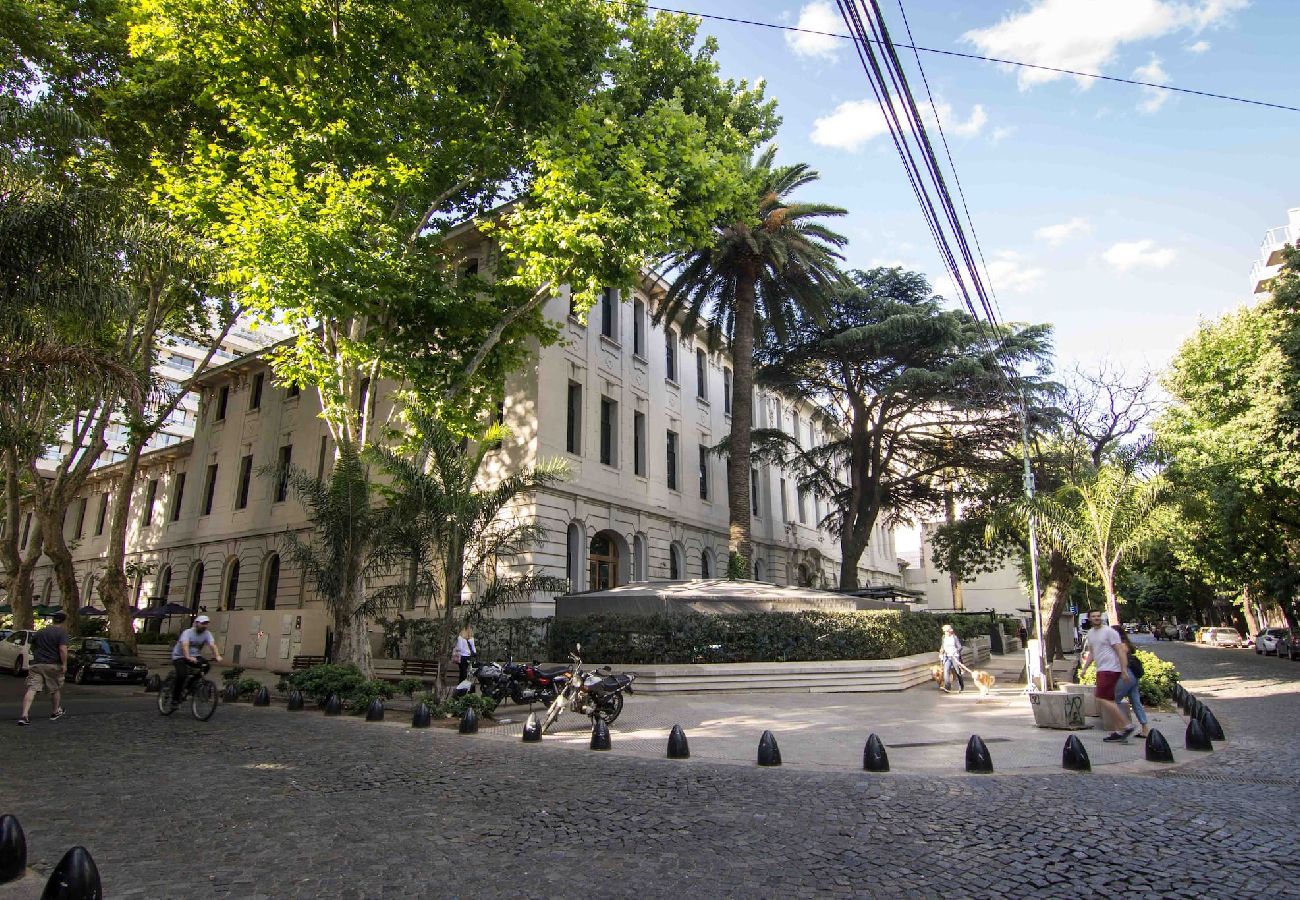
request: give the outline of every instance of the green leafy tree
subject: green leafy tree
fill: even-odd
[[[850,273],[848,286],[839,291],[823,319],[806,318],[794,324],[782,341],[773,341],[760,352],[759,383],[821,409],[831,437],[819,445],[803,447],[799,437],[775,429],[754,431],[755,459],[794,471],[799,488],[828,499],[831,508],[821,524],[838,537],[841,551],[840,589],[853,591],[858,585],[858,564],[882,515],[902,520],[927,518],[964,489],[965,480],[1015,466],[1008,452],[1019,440],[1018,402],[1021,389],[1036,394],[1043,384],[1038,374],[1015,375],[1022,367],[1037,372],[1050,358],[1050,329],[1046,326],[1009,326],[998,329],[990,346],[988,328],[963,311],[945,309],[922,274],[881,268]]]
[[[656,321],[681,321],[684,332],[691,333],[702,320],[707,323],[710,344],[715,350],[724,336],[730,343],[733,365],[731,425],[726,445],[731,461],[728,477],[730,575],[749,578],[752,570],[750,472],[752,464],[751,437],[755,347],[768,341],[785,342],[803,319],[822,316],[831,291],[842,280],[837,265],[845,238],[826,227],[824,219],[845,215],[846,210],[826,204],[795,202],[790,195],[819,179],[818,173],[805,164],[774,166],[776,147],[769,147],[743,171],[747,193],[743,206],[725,210],[712,222],[708,239],[668,256],[666,266],[676,273],[664,301],[656,311]]]

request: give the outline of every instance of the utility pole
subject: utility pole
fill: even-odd
[[[1033,607],[1037,640],[1036,660],[1037,670],[1042,673],[1042,690],[1050,689],[1052,680],[1044,652],[1045,645],[1039,581],[1036,534],[1036,518],[1033,507],[1035,488],[1029,449],[1029,439],[1026,392],[1021,388],[1020,418],[1022,437],[1022,449],[1024,473],[1024,488],[1028,504],[1028,535]],[[1032,688],[1032,677],[1028,681]]]

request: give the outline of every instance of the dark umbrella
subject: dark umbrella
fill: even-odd
[[[159,619],[167,617],[167,613],[163,612],[162,607],[152,607],[145,609],[136,609],[133,614],[133,618],[154,619]]]
[[[13,610],[10,605],[6,604],[7,605],[0,605],[0,614],[11,614]]]
[[[80,608],[79,612],[82,616],[95,617],[101,617],[106,615],[106,610],[100,609],[92,605],[87,605]]]
[[[42,617],[47,617],[52,615],[56,612],[61,611],[63,607],[57,606],[39,605],[33,608],[34,615]]]

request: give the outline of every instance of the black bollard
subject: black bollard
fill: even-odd
[[[776,739],[770,730],[763,732],[758,745],[757,762],[759,766],[778,766],[782,764],[781,756]]]
[[[382,698],[377,697],[372,700],[367,709],[365,721],[372,722],[383,721],[385,709]]]
[[[1207,737],[1213,741],[1222,741],[1226,740],[1224,732],[1220,724],[1214,714],[1207,708],[1203,706],[1200,714],[1197,718]]]
[[[412,717],[412,728],[427,728],[431,726],[432,716],[429,708],[426,703],[420,701],[414,709]]]
[[[239,692],[237,686],[233,683],[225,686],[222,691],[221,696],[223,702],[229,703],[238,701],[239,697]]]
[[[294,690],[289,693],[287,701],[287,709],[290,711],[302,711],[304,708],[304,697],[301,691]]]
[[[1171,748],[1167,740],[1158,729],[1152,729],[1148,734],[1145,745],[1145,755],[1147,760],[1153,762],[1174,762],[1174,757]]]
[[[476,734],[479,726],[477,714],[473,707],[466,706],[459,723],[458,730],[460,734]]]
[[[341,700],[337,694],[330,694],[322,708],[325,715],[330,716],[336,716],[341,714],[342,710],[342,704]]]
[[[667,759],[690,759],[690,752],[687,738],[680,724],[675,724],[670,731],[667,748]]]
[[[1078,737],[1074,735],[1069,735],[1064,745],[1062,760],[1062,767],[1067,770],[1087,772],[1091,770],[1090,759],[1085,747]]]
[[[147,693],[155,693],[159,691],[161,687],[161,679],[159,675],[155,673],[148,676],[145,683],[145,689]]]
[[[1200,719],[1203,715],[1206,708],[1201,700],[1195,699],[1188,713],[1192,718]]]
[[[264,685],[257,690],[254,696],[253,702],[253,706],[258,707],[269,707],[271,703],[269,689]]]
[[[881,772],[887,772],[891,770],[885,746],[881,740],[875,733],[871,733],[866,742],[863,754],[863,767],[864,771]]]
[[[523,742],[541,742],[543,737],[542,726],[535,713],[530,713],[525,723],[522,736]]]
[[[12,815],[0,816],[0,885],[23,876],[27,865],[27,850],[24,832],[17,818]]]
[[[41,895],[41,900],[102,900],[103,895],[99,872],[91,856],[84,847],[76,846],[68,850],[56,866],[49,878]]]
[[[1193,751],[1213,751],[1213,745],[1205,730],[1198,720],[1193,719],[1188,722],[1185,734],[1185,749]]]
[[[994,770],[991,756],[985,743],[978,735],[972,735],[966,747],[965,766],[967,772],[976,773],[992,773]]]
[[[590,744],[590,749],[600,751],[607,751],[612,749],[611,738],[608,726],[602,719],[596,718],[593,723]]]

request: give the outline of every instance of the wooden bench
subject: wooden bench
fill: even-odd
[[[373,666],[376,678],[391,681],[398,681],[408,678],[415,678],[426,684],[439,682],[448,672],[440,661],[428,659],[413,659],[391,660],[374,660]],[[456,674],[453,668],[450,673]]]
[[[297,655],[292,658],[291,670],[302,670],[325,664],[326,660],[325,656],[321,655]]]

